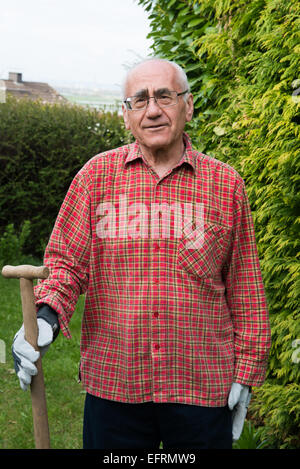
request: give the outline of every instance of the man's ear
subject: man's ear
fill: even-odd
[[[186,102],[186,121],[189,122],[192,120],[194,108],[193,101],[193,96],[190,92]]]
[[[130,130],[130,126],[128,116],[128,112],[126,107],[125,104],[122,104],[122,109],[124,122],[125,124],[126,130]]]

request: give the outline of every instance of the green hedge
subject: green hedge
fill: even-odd
[[[122,118],[116,113],[99,113],[98,111],[70,105],[51,105],[25,100],[18,101],[10,96],[6,103],[0,104],[0,235],[8,225],[13,224],[16,232],[20,234],[22,226],[26,220],[30,221],[31,234],[24,246],[25,252],[38,257],[42,256],[59,209],[72,179],[85,162],[96,154],[119,146],[128,142],[130,138],[124,127]]]
[[[188,128],[197,149],[230,164],[237,169],[245,180],[254,218],[258,247],[270,311],[272,331],[272,346],[266,383],[255,391],[249,414],[258,425],[263,424],[266,437],[276,447],[300,447],[300,364],[295,358],[295,343],[300,337],[300,263],[299,259],[300,191],[300,130],[300,79],[300,4],[291,0],[198,0],[139,0],[148,13],[151,23],[150,37],[153,41],[153,50],[156,55],[176,61],[186,69],[195,100],[195,118]]]

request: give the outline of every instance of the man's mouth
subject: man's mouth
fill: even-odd
[[[152,124],[154,125],[144,126],[145,129],[154,130],[158,130],[167,126],[167,124]]]

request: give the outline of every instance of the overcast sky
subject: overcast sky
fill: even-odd
[[[55,85],[96,83],[100,85],[119,85],[125,72],[125,65],[134,63],[138,57],[145,57],[151,53],[150,49],[151,41],[145,38],[150,30],[146,11],[134,0],[11,0],[0,0],[0,78],[8,78],[8,71],[22,72],[24,81],[42,81]]]

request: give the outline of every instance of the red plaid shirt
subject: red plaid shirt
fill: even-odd
[[[106,399],[134,403],[147,402],[175,402],[207,406],[225,406],[232,381],[258,386],[264,381],[270,342],[269,318],[257,252],[252,218],[243,180],[232,167],[192,149],[189,137],[185,134],[185,152],[179,163],[160,179],[144,158],[137,142],[96,156],[87,162],[73,180],[61,208],[46,250],[44,262],[50,269],[50,276],[35,287],[36,304],[47,303],[58,312],[61,329],[66,336],[70,336],[68,325],[80,294],[86,294],[81,339],[81,379],[87,392]],[[187,248],[188,229],[177,230],[189,219],[187,207],[203,207],[204,236],[200,245],[193,249]],[[175,203],[178,210],[160,211],[158,207],[173,208]],[[196,228],[194,219],[189,230]]]

